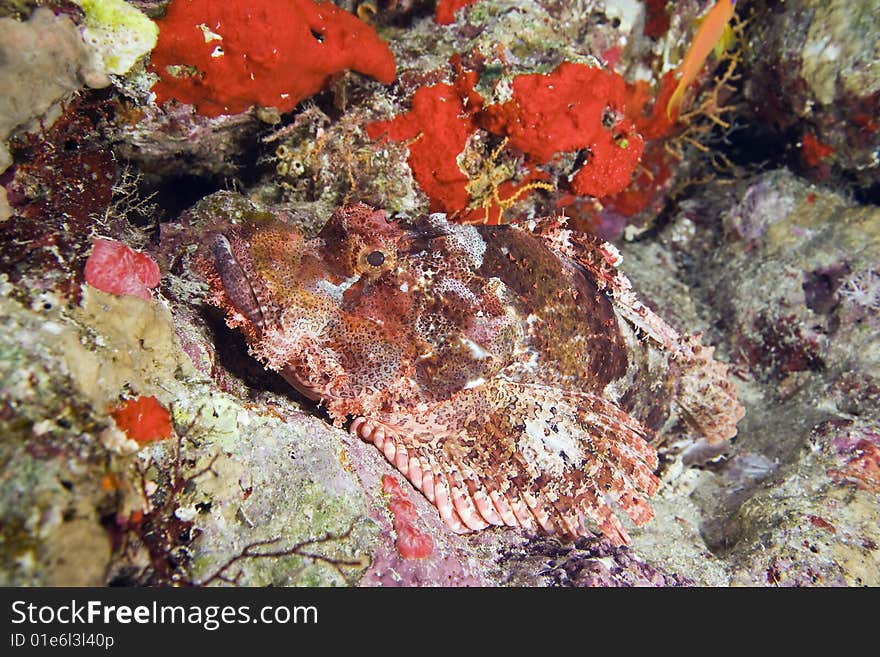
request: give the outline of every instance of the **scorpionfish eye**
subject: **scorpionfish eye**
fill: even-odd
[[[385,261],[385,256],[383,252],[375,250],[367,255],[366,259],[369,264],[375,267],[381,266]]]

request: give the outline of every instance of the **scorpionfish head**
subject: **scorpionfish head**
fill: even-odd
[[[508,289],[499,279],[479,274],[486,245],[476,228],[449,224],[439,215],[424,216],[409,223],[387,221],[384,212],[360,203],[339,209],[315,238],[307,239],[283,218],[232,225],[209,233],[201,251],[199,267],[212,288],[211,302],[227,311],[227,324],[243,330],[252,352],[308,396],[326,401],[347,400],[344,404],[327,405],[339,415],[370,410],[361,406],[390,407],[447,398],[457,391],[481,384],[509,363],[523,332]]]

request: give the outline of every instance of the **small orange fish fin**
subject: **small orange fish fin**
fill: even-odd
[[[705,15],[687,52],[682,63],[678,69],[681,76],[679,83],[667,107],[667,117],[671,119],[672,113],[680,108],[686,88],[695,79],[710,53],[717,48],[719,43],[724,41],[724,36],[729,28],[729,22],[734,15],[735,9],[735,0],[719,0]]]
[[[667,120],[673,120],[673,115],[677,119],[684,97],[685,85],[681,80],[669,100],[666,110]]]

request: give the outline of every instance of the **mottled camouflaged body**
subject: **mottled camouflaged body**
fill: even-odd
[[[548,220],[538,233],[514,227],[458,226],[435,214],[409,222],[387,221],[383,212],[359,203],[339,209],[316,238],[307,240],[280,217],[274,222],[231,225],[209,233],[197,262],[212,288],[211,302],[226,310],[228,325],[242,329],[254,355],[304,393],[323,402],[337,424],[353,415],[351,429],[383,451],[389,461],[434,503],[447,525],[462,532],[492,525],[519,526],[572,536],[588,534],[590,521],[618,545],[629,540],[612,508],[616,503],[639,525],[654,515],[645,498],[658,490],[656,450],[648,444],[656,430],[674,411],[696,434],[716,443],[732,437],[743,411],[722,367],[696,338],[682,337],[639,302],[616,267],[619,258],[612,246],[589,237],[572,235],[556,220]]]

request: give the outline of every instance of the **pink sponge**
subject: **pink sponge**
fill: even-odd
[[[415,559],[429,557],[433,552],[434,544],[430,536],[419,529],[416,525],[418,514],[417,510],[413,503],[408,500],[404,492],[395,478],[388,475],[382,475],[382,492],[389,495],[388,507],[392,514],[394,528],[397,534],[397,547],[400,554],[407,559]]]
[[[147,255],[136,251],[117,241],[99,237],[94,243],[93,250],[85,265],[85,281],[93,287],[111,294],[136,296],[146,300],[150,300],[150,289],[159,284],[160,274],[157,264]]]

